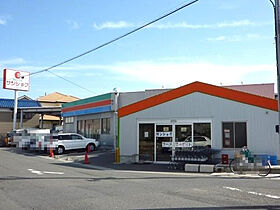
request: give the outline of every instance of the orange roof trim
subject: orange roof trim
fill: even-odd
[[[120,118],[146,109],[175,99],[195,92],[198,92],[234,101],[263,108],[268,109],[275,111],[278,111],[278,105],[277,100],[264,97],[231,89],[216,86],[200,82],[194,82],[189,84],[169,91],[143,100],[123,107],[118,110],[118,115]]]

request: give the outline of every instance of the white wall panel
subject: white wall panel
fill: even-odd
[[[120,127],[121,131],[120,136],[120,148],[121,154],[128,155],[137,154],[137,120],[146,120],[165,119],[169,120],[174,119],[193,119],[204,118],[212,120],[212,148],[222,149],[222,122],[228,121],[243,122],[247,122],[247,143],[250,150],[257,153],[265,153],[279,156],[279,140],[278,135],[275,131],[275,125],[277,124],[278,116],[277,112],[258,107],[237,102],[217,97],[196,92],[191,94],[147,109],[121,118],[120,123]]]

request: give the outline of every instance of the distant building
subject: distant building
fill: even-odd
[[[262,84],[255,84],[239,85],[223,86],[223,87],[232,89],[240,91],[257,95],[269,98],[275,99],[274,84],[275,83],[266,83]]]
[[[10,132],[13,128],[13,117],[14,103],[14,99],[2,99],[4,98],[0,99],[0,134],[1,136],[5,136],[7,132]],[[39,114],[25,113],[23,115],[23,127],[25,128],[29,128],[38,127],[39,125]],[[18,108],[29,107],[41,107],[41,104],[37,101],[33,100],[26,96],[22,96],[18,101]],[[17,118],[17,128],[21,127],[20,126],[20,114],[18,111]]]
[[[72,102],[80,99],[78,98],[73,96],[67,95],[61,93],[55,92],[42,96],[37,99],[37,101],[39,101],[42,107],[61,107],[63,103]],[[60,125],[61,125],[61,117],[54,116],[50,115],[42,115],[43,117],[43,128],[48,128],[50,129],[55,126]],[[42,119],[40,116],[40,118],[40,122]],[[42,124],[41,122],[39,123]]]

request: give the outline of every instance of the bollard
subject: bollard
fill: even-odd
[[[89,164],[88,153],[90,151],[90,147],[88,145],[85,151],[85,155],[84,164]]]

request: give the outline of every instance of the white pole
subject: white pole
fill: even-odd
[[[14,90],[14,108],[13,123],[13,128],[14,132],[16,129],[17,115],[18,102],[17,97],[18,95],[17,90]]]
[[[22,130],[23,126],[23,110],[21,108],[20,121],[20,127]]]

